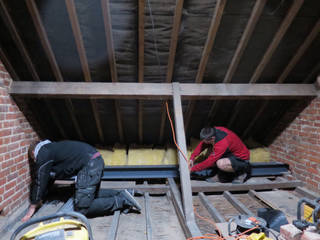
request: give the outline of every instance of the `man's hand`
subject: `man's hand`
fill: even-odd
[[[189,161],[190,165],[190,168],[192,168],[194,164],[194,159],[191,159],[191,157]]]
[[[28,211],[24,217],[23,217],[21,221],[24,222],[28,221],[33,215],[35,213],[37,205],[31,204]]]

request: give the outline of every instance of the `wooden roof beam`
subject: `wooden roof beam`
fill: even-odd
[[[286,16],[282,22],[278,30],[263,57],[252,76],[250,80],[250,83],[255,83],[257,82],[266,66],[269,62],[274,53],[283,37],[287,31],[291,24],[304,2],[304,0],[294,0]]]
[[[73,33],[77,48],[85,81],[88,82],[92,82],[89,66],[84,45],[80,27],[79,22],[77,16],[74,0],[67,0],[65,1]],[[96,101],[92,99],[89,99],[92,108],[93,114],[95,120],[98,133],[101,142],[104,142],[104,137],[100,119],[97,106]]]
[[[112,29],[111,20],[110,9],[109,4],[109,0],[101,0],[101,3],[103,16],[105,31],[106,38],[107,52],[109,63],[111,75],[111,78],[112,82],[118,82],[117,70],[116,66],[116,62],[113,43]],[[115,99],[114,105],[117,122],[118,131],[120,142],[124,141],[123,127],[121,113],[120,108],[120,104]]]
[[[245,50],[253,32],[258,21],[261,15],[267,0],[258,0],[260,1],[256,1],[245,29],[242,35],[230,65],[225,76],[223,83],[230,83],[235,72],[239,64],[241,58]],[[207,120],[207,124],[210,124],[214,118],[214,117],[219,106],[219,104],[215,102],[214,101],[209,112]]]
[[[32,76],[35,81],[40,81],[40,78],[35,67],[25,46],[21,38],[11,17],[7,8],[7,7],[3,1],[0,2],[1,11],[1,15],[4,21],[7,25],[11,35],[26,65]],[[55,124],[59,130],[60,133],[63,138],[66,138],[66,134],[57,118],[55,113],[50,102],[46,99],[44,100],[45,104]],[[15,75],[14,80],[18,81],[19,80],[16,73],[12,73]],[[12,68],[11,63],[8,68]],[[6,60],[8,63],[6,64],[9,64],[8,60]],[[11,72],[13,71],[12,69]]]
[[[318,34],[320,30],[320,19],[319,19],[313,28],[304,41],[300,46],[296,53],[291,59],[289,63],[284,70],[278,79],[276,83],[283,83],[289,74],[299,61],[311,44]],[[260,119],[261,116],[265,109],[268,104],[268,101],[265,101],[262,105],[257,113],[248,126],[244,132],[243,131],[242,137],[246,137],[248,133],[255,124],[258,119]]]
[[[198,83],[202,83],[205,71],[209,58],[211,52],[213,47],[218,30],[222,17],[225,5],[226,5],[226,0],[218,0],[214,12],[209,30],[207,39],[204,48],[197,73],[195,82]],[[189,102],[186,113],[185,124],[185,128],[187,131],[196,103],[196,102]]]
[[[281,41],[283,37],[289,28],[293,20],[297,14],[303,4],[304,0],[294,0],[287,14],[281,24],[278,30],[264,55],[259,64],[256,68],[249,82],[250,83],[256,83],[257,81],[261,76],[265,68],[271,59],[274,53]],[[234,121],[239,113],[241,107],[240,106],[240,102],[238,101],[235,105],[234,109],[233,114],[228,122],[227,126],[230,127],[233,125]]]
[[[138,3],[138,82],[141,83],[144,81],[144,15],[145,1],[143,0],[139,0]],[[142,100],[138,100],[138,129],[139,141],[142,145],[143,141],[143,102]]]
[[[43,47],[50,64],[52,70],[57,81],[59,82],[63,82],[63,78],[52,49],[44,27],[38,10],[36,4],[34,0],[26,0],[26,3],[33,22],[40,39],[41,43]],[[72,102],[70,99],[66,99],[65,102],[72,121],[76,131],[80,140],[84,140],[84,138],[81,131],[73,110],[74,110]]]
[[[171,39],[170,46],[168,62],[167,69],[167,75],[166,82],[168,83],[172,82],[173,73],[174,69],[175,58],[178,41],[178,37],[180,29],[182,14],[182,12],[184,0],[177,0],[175,10],[173,24],[171,35]],[[162,143],[166,120],[166,114],[165,103],[163,103],[162,106],[162,110],[160,127],[159,136],[159,143]]]
[[[145,99],[149,100],[160,99],[172,99],[173,94],[172,89],[172,84],[164,83],[126,83],[78,82],[38,82],[22,81],[20,82],[13,82],[10,91],[11,95],[19,95],[27,97],[35,96],[56,98],[58,97],[106,99]],[[317,97],[317,91],[314,84],[179,84],[180,90],[180,94],[182,98],[187,100],[210,99],[266,99],[273,98],[282,99],[306,97]]]

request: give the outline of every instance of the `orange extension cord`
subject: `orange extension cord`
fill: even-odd
[[[214,233],[215,234],[209,233],[202,236],[187,238],[187,240],[206,239],[224,240],[227,239],[223,237],[220,230],[217,227],[215,223],[209,219],[203,217],[198,214],[195,208],[194,207],[194,212],[197,217],[209,223],[213,226],[213,228],[218,230],[218,234]],[[175,134],[175,132],[172,120],[170,114],[167,100],[166,103],[166,108],[167,114],[171,127],[172,134],[173,136],[173,140],[177,148],[183,156],[186,161],[188,165],[189,170],[191,169],[190,162],[183,152],[179,146],[176,141]],[[238,234],[235,236],[228,236],[228,238],[230,238],[234,237],[234,239],[232,240],[237,240],[239,239],[248,232],[249,232],[259,227],[260,226],[256,226],[252,228],[245,231],[245,232]]]

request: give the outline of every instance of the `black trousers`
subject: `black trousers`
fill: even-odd
[[[218,175],[218,178],[220,182],[231,182],[235,179],[234,178],[241,174],[246,173],[250,176],[251,168],[249,161],[244,161],[246,160],[239,159],[232,155],[227,156],[230,160],[234,172],[226,172],[219,169],[216,165],[216,164],[212,167],[200,171],[192,172],[191,175],[191,179],[204,180],[213,176]]]
[[[75,195],[74,206],[76,211],[80,212],[85,215],[90,216],[100,216],[104,215],[111,214],[116,210],[124,209],[125,205],[125,201],[121,195],[119,190],[105,190],[99,191],[99,188],[104,167],[104,162],[101,156],[96,158],[89,161],[87,165],[78,172],[75,187]]]

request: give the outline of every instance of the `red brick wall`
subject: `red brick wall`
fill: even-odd
[[[8,90],[12,81],[12,80],[2,63],[0,61],[0,207],[1,215],[6,215],[13,211],[28,199],[30,175],[29,174],[29,167],[27,153],[28,145],[34,140],[38,138],[36,134],[26,119],[13,100],[8,94]]]
[[[314,191],[320,192],[320,96],[311,102],[308,107],[303,110],[297,117],[279,136],[269,147],[271,154],[271,160],[284,162],[289,164],[293,175],[305,183],[305,186]]]

